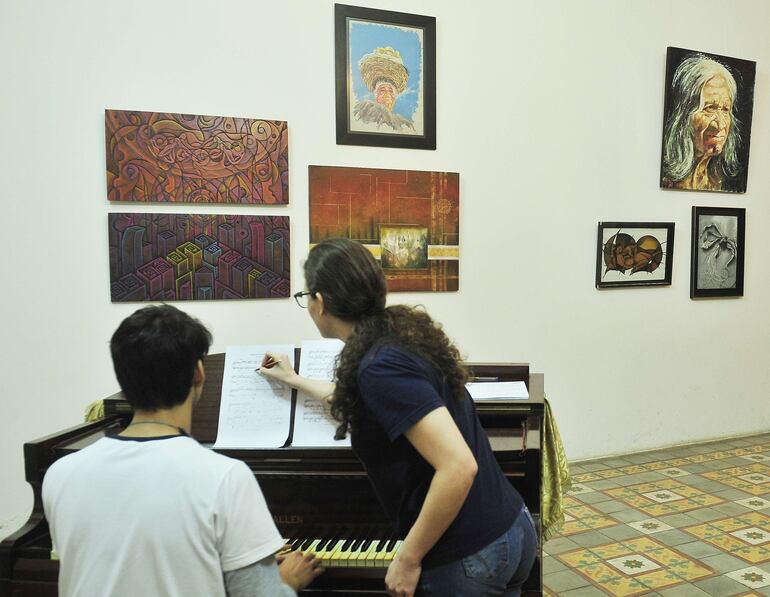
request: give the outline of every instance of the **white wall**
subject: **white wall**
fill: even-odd
[[[438,36],[438,151],[336,146],[334,130],[333,1],[235,1],[141,0],[132,2],[5,0],[0,7],[1,153],[3,248],[0,450],[0,523],[31,509],[31,492],[23,480],[23,442],[80,422],[86,403],[116,391],[106,344],[116,325],[139,305],[109,303],[106,213],[134,209],[106,202],[103,109],[114,108],[287,119],[290,127],[291,204],[286,208],[225,207],[223,213],[288,214],[292,219],[292,287],[302,288],[300,265],[307,251],[307,164],[460,171],[461,175],[461,289],[458,293],[394,295],[392,301],[423,302],[472,360],[529,361],[544,378],[570,458],[577,459],[768,429],[767,388],[770,378],[770,291],[764,234],[770,223],[770,121],[769,116],[770,4],[763,0],[719,1],[521,1],[359,0],[358,4],[437,16]],[[665,51],[668,44],[758,61],[748,193],[741,195],[662,192],[658,187]],[[599,220],[677,222],[672,287],[601,291],[594,290],[596,226]],[[747,207],[745,298],[729,300],[689,300],[690,209],[694,205]],[[295,341],[317,336],[310,319],[289,300],[180,304],[214,329],[216,353],[229,344]],[[179,211],[181,206],[141,206],[149,211]],[[189,212],[209,212],[217,208],[194,205]]]

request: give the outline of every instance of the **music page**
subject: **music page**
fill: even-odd
[[[349,437],[342,440],[335,440],[334,436],[338,423],[332,418],[328,402],[316,400],[298,391],[292,446],[297,447],[313,447],[350,446]],[[331,340],[308,340],[302,342],[299,370],[300,375],[308,378],[332,382],[335,359],[344,345],[340,340]]]
[[[293,367],[294,361],[294,345],[289,345],[230,346],[226,350],[217,438],[214,448],[278,448],[283,446],[289,434],[291,407],[291,389],[286,385],[266,379],[256,371],[260,366],[266,352],[287,354]]]
[[[494,401],[517,400],[525,400],[529,398],[528,390],[524,381],[513,381],[509,382],[475,382],[467,383],[466,386],[472,398],[476,401]]]

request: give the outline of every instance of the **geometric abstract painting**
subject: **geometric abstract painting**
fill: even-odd
[[[326,238],[343,237],[362,243],[381,264],[386,278],[389,291],[457,291],[459,283],[459,173],[317,166],[309,166],[310,246]]]
[[[262,204],[287,204],[289,200],[288,189],[288,131],[286,122],[238,118],[135,111],[105,110],[108,200],[112,201]]]
[[[244,299],[286,297],[290,296],[289,216],[214,215],[206,214],[110,213],[108,218],[111,294],[112,302],[226,299]]]

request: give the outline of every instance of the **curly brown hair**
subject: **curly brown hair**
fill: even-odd
[[[351,425],[355,425],[361,411],[358,378],[359,364],[367,352],[375,345],[389,343],[396,344],[428,361],[440,372],[458,400],[465,396],[464,386],[468,379],[468,372],[461,362],[460,353],[446,335],[439,323],[434,321],[423,309],[402,305],[384,307],[387,288],[383,272],[369,251],[359,243],[346,239],[336,238],[325,240],[313,247],[304,266],[307,288],[312,293],[319,293],[323,296],[325,308],[333,315],[342,320],[353,323],[353,330],[337,360],[335,376],[336,385],[331,404],[331,413],[340,423],[335,437],[344,437]]]

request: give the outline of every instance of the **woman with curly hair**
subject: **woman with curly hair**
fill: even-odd
[[[336,385],[297,376],[285,355],[267,354],[260,371],[266,377],[283,382],[318,399],[330,401],[333,416],[339,421],[338,438],[349,432],[353,450],[363,464],[388,517],[403,542],[387,572],[385,583],[389,594],[410,597],[415,594],[446,596],[518,595],[535,559],[537,537],[533,522],[520,497],[500,470],[465,386],[468,377],[457,350],[440,327],[423,310],[401,305],[386,307],[386,283],[382,270],[366,247],[347,239],[327,239],[312,248],[304,267],[307,290],[294,296],[307,299],[307,309],[322,336],[345,341],[336,365]]]

